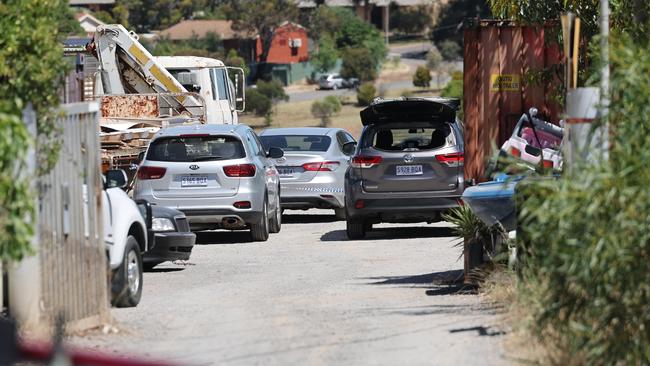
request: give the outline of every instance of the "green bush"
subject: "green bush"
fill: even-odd
[[[438,45],[440,53],[444,60],[449,61],[454,61],[458,60],[462,58],[462,53],[461,55],[462,50],[461,46],[457,43],[453,41],[449,40],[445,40],[441,42]]]
[[[330,36],[326,35],[321,37],[318,43],[318,49],[310,54],[310,61],[316,71],[324,73],[334,68],[338,59],[338,51],[335,46],[334,40]]]
[[[273,79],[270,81],[258,80],[257,84],[257,91],[268,98],[273,103],[271,104],[276,104],[280,101],[288,101],[289,99],[288,95],[285,93],[283,83],[277,79]]]
[[[43,173],[53,166],[58,156],[59,145],[57,141],[56,108],[60,102],[59,88],[69,68],[68,60],[63,57],[60,40],[69,34],[78,32],[79,26],[74,20],[66,0],[5,0],[0,5],[0,89],[0,261],[18,260],[31,253],[30,242],[33,232],[34,194],[30,189],[30,180],[35,177],[26,177],[20,173],[24,168],[25,154],[32,141],[21,120],[23,110],[30,102],[36,111],[39,135],[38,145],[39,173]]]
[[[340,112],[342,107],[341,103],[337,96],[331,95],[326,97],[322,100],[317,100],[312,103],[311,110],[312,115],[317,118],[321,118],[321,127],[327,127],[331,122],[331,116],[336,114]]]
[[[418,66],[413,76],[413,85],[417,87],[428,88],[432,79],[431,74],[428,68],[424,66]]]
[[[461,102],[461,106],[458,113],[458,118],[462,120],[463,118],[463,73],[459,71],[454,71],[452,74],[452,78],[450,82],[441,90],[441,96],[448,98],[458,98]]]
[[[377,65],[372,56],[371,52],[365,48],[352,48],[344,51],[342,59],[342,65],[340,73],[342,77],[347,78],[354,77],[358,78],[361,82],[368,81],[374,81],[377,77]]]
[[[443,62],[443,58],[439,50],[434,45],[429,51],[427,55],[426,63],[427,67],[431,70],[437,70]]]
[[[256,116],[266,116],[271,114],[272,110],[272,103],[270,98],[265,95],[261,93],[255,88],[246,88],[246,109],[253,112]]]
[[[530,324],[535,335],[558,356],[548,363],[563,363],[570,359],[575,363],[604,365],[625,364],[636,365],[650,363],[650,313],[647,308],[650,298],[650,229],[650,191],[647,186],[650,176],[650,61],[650,47],[628,41],[613,43],[611,58],[612,63],[610,121],[610,139],[609,160],[576,166],[578,173],[556,180],[546,180],[522,187],[520,216],[521,232],[517,240],[521,251],[521,298],[532,317]]]
[[[363,83],[359,88],[357,92],[357,100],[359,106],[368,106],[377,95],[377,91],[375,87],[372,83]]]

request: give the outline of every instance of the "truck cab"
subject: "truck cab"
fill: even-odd
[[[235,85],[239,80],[233,82],[229,76],[228,69],[221,61],[209,58],[189,56],[163,56],[155,57],[156,61],[170,73],[187,91],[202,95],[205,105],[207,123],[232,124],[238,124],[237,112],[242,110],[237,108],[237,100],[244,97],[238,97]]]

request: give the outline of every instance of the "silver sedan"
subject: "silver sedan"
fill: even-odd
[[[345,130],[336,128],[282,128],[266,129],[260,133],[260,139],[266,151],[273,147],[280,148],[284,151],[284,156],[275,160],[276,167],[280,175],[281,189],[280,197],[282,208],[295,209],[322,208],[327,209],[334,209],[337,217],[341,219],[345,219],[345,204],[344,181],[345,173],[349,166],[350,157],[354,154],[356,143],[355,139]]]

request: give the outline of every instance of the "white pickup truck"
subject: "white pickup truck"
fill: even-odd
[[[106,173],[104,189],[102,197],[104,234],[108,254],[110,275],[111,302],[114,306],[123,307],[133,307],[139,303],[142,291],[142,275],[143,269],[142,254],[149,249],[148,230],[147,224],[140,208],[123,190],[127,183],[126,173],[122,170],[110,170]]]

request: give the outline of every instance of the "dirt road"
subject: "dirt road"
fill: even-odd
[[[378,225],[365,241],[346,240],[344,222],[336,221],[329,211],[307,211],[287,211],[281,233],[272,235],[267,243],[251,243],[246,232],[213,232],[200,234],[189,265],[166,264],[145,275],[142,301],[137,308],[111,310],[120,330],[118,334],[92,334],[72,339],[73,343],[105,350],[155,357],[184,364],[207,365],[476,365],[505,364],[500,345],[501,332],[492,326],[497,322],[496,310],[480,302],[478,295],[457,293],[458,287],[446,284],[461,275],[462,262],[458,261],[459,251],[446,224],[426,225]]]

